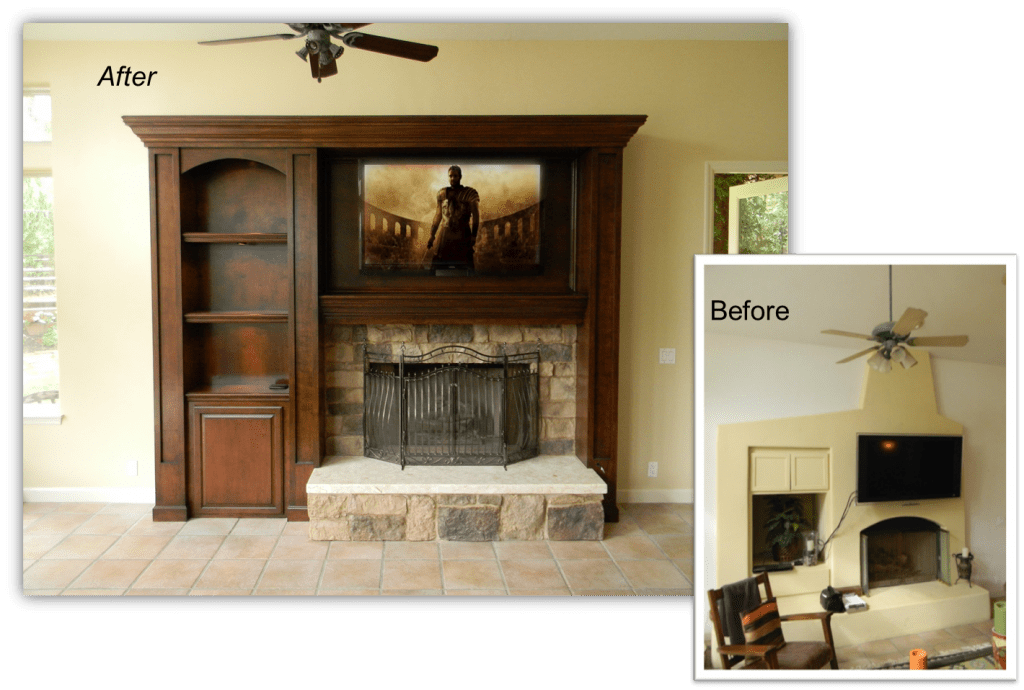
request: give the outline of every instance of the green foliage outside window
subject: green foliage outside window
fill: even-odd
[[[52,177],[23,177],[23,253],[27,265],[39,266],[40,256],[52,256],[54,252],[53,197]]]
[[[740,234],[739,253],[786,253],[788,249],[788,192],[744,200],[740,204],[740,226],[745,229]],[[728,212],[730,187],[784,177],[785,174],[732,173],[714,175],[714,198],[713,254],[728,254]],[[762,204],[748,206],[747,202],[756,200]]]
[[[788,192],[764,195],[741,199],[739,203],[740,223],[739,254],[780,254],[787,253],[788,245]]]

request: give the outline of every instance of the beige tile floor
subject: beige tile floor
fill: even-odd
[[[991,654],[991,644],[993,621],[989,620],[982,622],[931,631],[913,635],[907,635],[851,646],[837,647],[836,653],[840,669],[872,669],[890,667],[896,664],[907,663],[909,659],[909,652],[914,649],[925,649],[930,659],[950,654],[972,650],[976,648],[985,647]]]
[[[693,504],[621,504],[619,523],[607,523],[603,542],[316,542],[308,539],[307,523],[265,518],[242,519],[200,518],[184,522],[152,522],[150,505],[106,503],[23,503],[23,590],[26,595],[465,595],[693,595]]]

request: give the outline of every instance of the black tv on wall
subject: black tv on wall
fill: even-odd
[[[962,454],[963,436],[953,435],[858,434],[857,503],[900,502],[961,497]]]

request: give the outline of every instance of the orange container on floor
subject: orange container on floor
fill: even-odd
[[[927,669],[927,652],[922,649],[914,649],[909,652],[909,668],[912,670],[923,670]]]

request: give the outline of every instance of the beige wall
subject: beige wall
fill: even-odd
[[[317,85],[290,45],[276,42],[213,48],[175,42],[88,42],[25,42],[23,63],[25,85],[50,85],[53,94],[55,205],[63,425],[24,427],[24,486],[28,488],[95,487],[152,493],[154,444],[148,170],[144,146],[121,121],[121,115],[260,114],[289,115],[401,114],[647,114],[650,119],[626,149],[624,174],[619,489],[624,501],[692,497],[692,254],[702,251],[704,161],[788,159],[788,45],[784,42],[732,42],[686,41],[443,42],[437,59],[426,65],[351,50],[340,60],[339,74]],[[96,86],[107,65],[157,72],[150,87]],[[677,348],[677,365],[658,365],[660,347]],[[125,476],[127,460],[139,460],[139,477]],[[646,477],[647,462],[660,462],[659,478]]]

